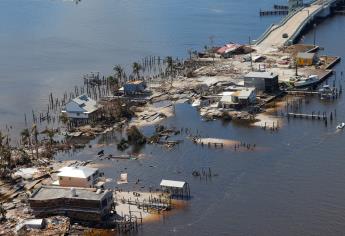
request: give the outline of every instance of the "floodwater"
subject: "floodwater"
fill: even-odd
[[[184,139],[183,143],[171,150],[155,145],[147,145],[133,150],[142,154],[138,160],[98,160],[96,153],[103,148],[106,153],[117,154],[116,145],[119,135],[101,137],[91,142],[92,146],[107,143],[104,147],[90,148],[68,155],[58,154],[57,159],[96,160],[107,177],[117,179],[121,171],[128,172],[129,185],[120,187],[147,191],[149,187],[158,188],[161,179],[184,180],[190,182],[192,197],[187,207],[154,223],[145,224],[138,234],[143,235],[342,235],[345,230],[345,182],[344,131],[335,131],[337,123],[345,121],[345,96],[333,102],[321,102],[316,98],[309,98],[303,105],[303,112],[336,112],[337,116],[326,127],[322,121],[295,119],[286,120],[278,132],[218,121],[204,122],[194,108],[187,104],[176,105],[176,115],[162,122],[169,127],[189,128],[191,133],[206,137],[240,141],[265,148],[252,151],[240,152],[230,148],[216,149],[194,145],[183,132],[175,139]],[[244,42],[249,35],[258,36],[267,25],[280,18],[258,18],[258,9],[272,6],[273,1],[210,1],[202,0],[190,2],[182,1],[135,1],[85,0],[76,5],[70,2],[54,1],[2,0],[0,4],[5,14],[0,14],[0,41],[2,56],[0,64],[2,118],[7,122],[18,113],[17,109],[38,104],[42,101],[51,89],[57,91],[78,83],[81,74],[90,70],[108,71],[114,63],[125,64],[145,55],[167,55],[184,56],[187,47],[200,48],[207,43],[209,34],[216,35],[216,43],[231,40]],[[345,17],[337,16],[321,22],[317,29],[316,42],[326,49],[320,52],[345,57],[344,38]],[[206,180],[193,177],[191,171],[209,167],[216,176]],[[345,86],[339,72],[345,69],[341,62],[335,68],[338,72],[335,84]],[[304,38],[304,42],[313,42],[313,32],[309,32]],[[147,134],[152,133],[154,127],[148,127],[143,130]],[[328,82],[333,83],[334,76]]]
[[[46,110],[50,91],[56,97],[60,97],[65,91],[72,92],[75,85],[82,85],[82,75],[92,72],[99,72],[106,75],[110,73],[114,65],[118,64],[129,67],[135,61],[140,61],[143,57],[152,56],[159,56],[163,58],[167,56],[180,57],[187,57],[187,49],[200,50],[206,45],[210,45],[210,36],[214,36],[214,44],[223,44],[230,41],[247,43],[249,35],[255,40],[272,22],[279,21],[278,17],[259,18],[258,14],[259,8],[271,8],[274,0],[266,0],[253,4],[253,0],[236,1],[218,0],[214,1],[200,0],[189,2],[178,0],[167,0],[163,1],[155,0],[82,0],[77,4],[71,0],[0,0],[0,7],[0,102],[0,127],[13,124],[19,131],[24,125],[24,112],[30,119],[33,108],[35,112]]]

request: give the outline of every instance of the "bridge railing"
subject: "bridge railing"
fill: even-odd
[[[256,45],[260,44],[263,41],[268,37],[270,33],[284,25],[287,21],[291,19],[296,13],[300,11],[300,9],[299,9],[290,13],[285,17],[277,24],[271,24],[267,29],[256,41]],[[272,27],[277,26],[274,28]]]
[[[256,45],[258,45],[268,37],[270,33],[284,25],[287,21],[291,19],[294,15],[304,9],[302,8],[300,8],[290,13],[285,17],[277,24],[271,24],[267,29],[256,41]],[[308,3],[310,4],[314,4],[319,0],[314,0],[310,2]],[[277,26],[274,28],[272,27]],[[288,39],[287,43],[289,41]]]
[[[328,1],[317,10],[311,14],[302,22],[297,29],[288,39],[284,44],[285,46],[289,46],[289,45],[293,44],[293,43],[300,34],[304,28],[310,21],[312,19],[324,9],[324,5],[326,5],[332,2],[334,2],[334,0],[329,0],[331,1]],[[314,2],[316,2],[315,0]]]

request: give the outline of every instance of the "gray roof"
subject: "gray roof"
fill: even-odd
[[[312,59],[313,59],[315,55],[315,53],[300,52],[297,54],[298,59],[299,58]]]
[[[40,188],[35,192],[31,195],[30,200],[50,200],[64,198],[68,199],[69,198],[77,199],[90,200],[95,200],[99,201],[103,199],[103,198],[108,192],[109,191],[105,191],[98,194],[93,190],[95,189],[79,188],[74,188],[76,193],[76,197],[72,197],[71,188],[62,187],[50,186],[43,186]]]
[[[246,76],[245,74],[245,78],[270,78],[272,79],[276,77],[277,75],[274,74],[270,72],[249,72]]]

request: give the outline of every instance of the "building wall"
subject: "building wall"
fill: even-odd
[[[263,91],[265,90],[265,79],[261,78],[255,78],[249,77],[245,77],[244,80],[244,86],[247,87],[254,87],[258,90]]]
[[[77,119],[88,119],[89,117],[89,115],[81,112],[66,112],[68,118]]]
[[[72,218],[76,220],[89,221],[93,221],[98,222],[105,218],[109,214],[112,209],[113,201],[113,197],[112,192],[107,192],[101,200],[76,199],[68,197],[69,198],[61,198],[42,200],[37,200],[33,198],[29,198],[29,203],[34,215],[38,217],[45,217],[53,215],[64,215]]]
[[[309,58],[297,58],[297,64],[300,66],[311,66],[313,63],[313,59]]]
[[[93,187],[92,179],[91,176],[89,181],[85,178],[78,178],[68,177],[60,176],[59,179],[59,185],[62,187],[79,187],[88,188]]]

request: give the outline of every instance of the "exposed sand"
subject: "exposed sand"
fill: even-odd
[[[139,209],[137,205],[127,203],[128,199],[129,201],[148,202],[150,198],[151,199],[155,198],[158,199],[166,199],[167,197],[168,196],[161,193],[153,192],[141,192],[115,191],[114,197],[116,202],[117,202],[116,209],[117,214],[121,216],[124,215],[128,215],[131,213],[132,216],[135,216],[143,219],[143,222],[147,222],[159,220],[160,218],[158,213],[156,212],[148,212],[145,210],[141,208]],[[134,193],[137,193],[141,195],[139,196],[135,196]],[[125,199],[126,202],[121,201],[121,199]]]
[[[136,118],[133,119],[129,124],[129,126],[133,126],[142,127],[156,124],[160,122],[165,119],[174,115],[174,107],[173,105],[169,105],[164,107],[155,107],[151,105],[146,105],[142,111],[140,111],[136,112]]]

